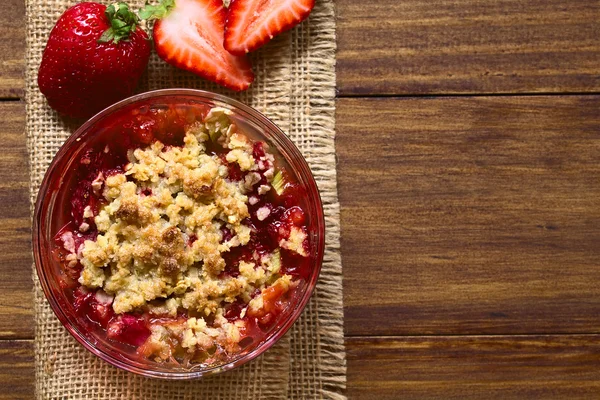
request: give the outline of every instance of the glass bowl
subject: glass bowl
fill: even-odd
[[[317,282],[321,267],[324,249],[324,221],[323,210],[318,190],[308,165],[299,151],[287,136],[272,122],[259,112],[239,102],[224,96],[208,92],[188,89],[167,89],[149,92],[134,96],[112,105],[87,121],[63,144],[47,170],[38,194],[33,221],[33,243],[36,268],[44,293],[57,317],[71,335],[89,351],[114,366],[145,376],[169,379],[192,379],[229,370],[246,363],[263,353],[282,337],[300,315],[310,297]],[[136,348],[107,339],[105,331],[92,329],[81,322],[81,317],[77,317],[70,295],[73,290],[64,286],[62,267],[52,253],[55,246],[55,236],[70,219],[63,206],[76,185],[74,180],[80,159],[85,150],[111,133],[120,122],[119,116],[138,107],[161,107],[168,103],[184,104],[196,107],[225,107],[233,112],[231,118],[246,135],[256,140],[265,141],[287,173],[292,174],[307,194],[299,203],[305,212],[309,241],[309,255],[312,269],[307,279],[301,281],[285,310],[276,318],[275,322],[262,338],[254,341],[226,360],[216,364],[187,367],[170,363],[160,363],[141,358],[135,354]]]

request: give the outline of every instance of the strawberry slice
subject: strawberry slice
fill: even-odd
[[[245,57],[235,56],[226,51],[223,46],[226,12],[223,6],[222,0],[164,0],[158,5],[149,5],[140,11],[140,18],[147,20],[156,20],[153,30],[153,36],[157,53],[161,58],[171,65],[191,72],[236,91],[246,90],[254,79],[249,60]]]
[[[234,55],[241,55],[253,51],[270,41],[273,37],[294,27],[308,17],[314,6],[316,0],[232,0],[227,13],[227,19],[225,25],[224,48]]]

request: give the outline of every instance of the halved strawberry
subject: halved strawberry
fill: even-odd
[[[247,89],[254,78],[249,60],[245,57],[234,56],[225,50],[223,46],[223,37],[226,12],[223,6],[222,0],[164,0],[157,6],[146,6],[140,13],[140,18],[148,20],[157,20],[154,25],[153,34],[157,54],[168,63],[177,67],[191,72],[229,88],[238,91]]]
[[[224,46],[231,54],[240,55],[253,51],[270,41],[273,37],[294,27],[308,17],[314,6],[316,0],[232,0],[227,13],[227,17],[225,25]]]

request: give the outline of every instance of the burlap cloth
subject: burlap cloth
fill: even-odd
[[[234,97],[264,113],[286,132],[301,150],[311,167],[320,189],[326,216],[326,250],[320,281],[312,298],[303,314],[282,340],[258,359],[234,371],[196,381],[174,382],[144,378],[115,368],[91,355],[69,335],[52,312],[44,296],[34,270],[36,395],[37,399],[224,399],[281,399],[344,398],[345,378],[345,357],[343,341],[342,282],[339,246],[339,207],[337,198],[334,143],[335,79],[335,25],[333,0],[320,0],[308,20],[292,31],[278,37],[270,44],[252,56],[256,80],[246,93],[235,94],[182,71],[169,67],[154,55],[139,91],[163,88],[193,88],[211,90]],[[26,0],[27,14],[27,71],[26,82],[27,136],[31,175],[31,201],[33,205],[46,168],[61,145],[79,124],[58,117],[47,105],[37,86],[37,71],[49,32],[62,12],[77,0]],[[143,0],[129,1],[136,9],[143,4]]]

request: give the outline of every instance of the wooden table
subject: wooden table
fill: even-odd
[[[600,398],[600,107],[600,4],[599,0],[338,0],[338,63],[337,138],[339,193],[342,210],[342,241],[349,397],[355,399]],[[23,98],[24,46],[24,1],[6,0],[0,4],[0,139],[3,150],[0,161],[0,399],[33,397],[33,371],[30,238]]]

